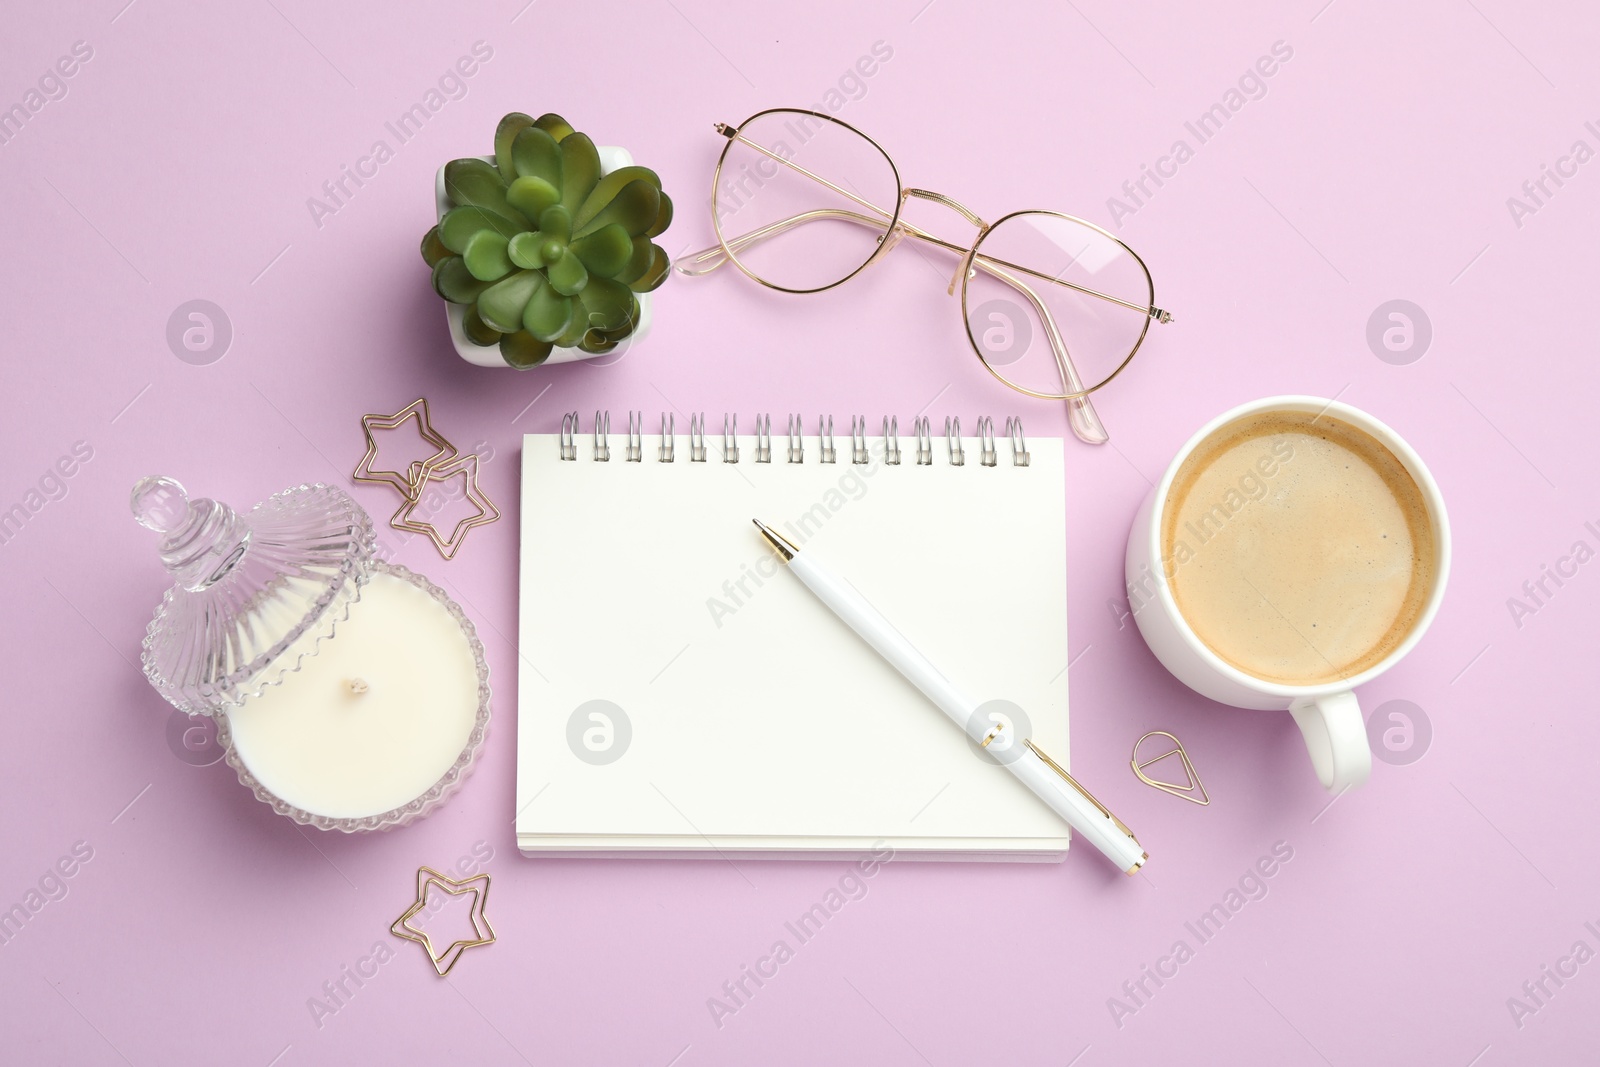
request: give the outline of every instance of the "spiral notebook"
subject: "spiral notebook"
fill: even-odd
[[[988,418],[967,438],[953,419],[937,430],[920,417],[903,440],[897,420],[852,419],[849,435],[826,419],[772,436],[768,417],[743,436],[731,415],[708,435],[703,417],[664,416],[658,432],[645,434],[640,413],[612,432],[606,412],[592,420],[567,415],[561,433],[524,437],[516,834],[524,854],[645,855],[836,855],[891,846],[898,857],[1060,860],[1068,846],[1067,827],[787,573],[750,521],[758,516],[848,579],[974,701],[1004,700],[1024,711],[1022,730],[1065,765],[1068,751],[1064,481],[1061,438],[1027,439],[1014,419],[997,436]]]

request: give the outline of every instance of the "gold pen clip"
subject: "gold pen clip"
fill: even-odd
[[[1138,841],[1133,831],[1049,756],[1030,739],[1025,738],[1023,743],[1046,764],[1093,805],[1131,839]]]

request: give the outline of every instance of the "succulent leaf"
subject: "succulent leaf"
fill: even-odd
[[[516,176],[540,178],[559,190],[562,184],[562,153],[555,139],[544,130],[536,127],[528,127],[518,133],[512,147],[512,159]]]
[[[543,280],[539,272],[525,269],[491,285],[478,296],[476,305],[479,315],[487,325],[503,333],[514,333],[521,329],[523,308]]]
[[[534,125],[550,134],[558,143],[574,132],[573,127],[562,117],[553,113],[547,113],[534,120]]]
[[[618,341],[632,333],[637,325],[641,315],[641,310],[637,297],[630,292],[631,302],[627,321],[620,326],[610,330],[598,330],[607,340]]]
[[[523,221],[518,212],[508,203],[506,186],[495,167],[480,159],[466,158],[452,161],[445,166],[444,177],[446,193],[455,205],[475,205],[497,213],[515,222]]]
[[[652,245],[652,263],[643,275],[628,284],[630,289],[636,293],[649,292],[660,286],[667,277],[670,267],[670,261],[661,246]]]
[[[555,237],[564,242],[570,241],[572,235],[571,218],[569,211],[562,205],[558,204],[546,209],[539,217],[539,229],[545,235]]]
[[[459,186],[469,191],[480,189],[485,178],[496,188],[503,190],[505,184],[500,178],[497,168],[491,163],[477,157],[464,157],[452,160],[445,165],[444,173],[447,192],[453,186]],[[457,199],[457,203],[469,203],[473,201]]]
[[[609,278],[591,277],[577,299],[581,307],[584,320],[589,328],[601,330],[614,330],[627,323],[635,299],[627,287]]]
[[[654,186],[659,193],[661,186],[659,177],[653,170],[640,166],[626,166],[602,176],[581,206],[574,213],[573,222],[576,229],[580,230],[611,201],[626,185],[635,180],[644,181]]]
[[[495,212],[477,206],[465,205],[450,209],[439,224],[439,233],[442,244],[451,251],[459,254],[464,252],[468,241],[474,233],[488,227],[508,238],[528,228],[525,224],[515,222]]]
[[[468,241],[463,258],[469,272],[477,279],[488,282],[498,280],[512,271],[513,266],[507,255],[508,238],[491,229],[476,231]]]
[[[494,144],[497,168],[504,182],[508,184],[517,177],[512,158],[512,147],[515,138],[521,130],[533,125],[535,120],[521,112],[512,112],[502,118],[497,127],[494,140]]]
[[[431,267],[436,266],[439,261],[450,256],[452,251],[445,247],[439,237],[439,228],[437,224],[424,235],[421,245],[421,254],[427,264]]]
[[[551,285],[543,284],[536,289],[523,312],[523,328],[540,341],[553,342],[566,332],[578,310],[577,302],[573,298],[560,294]]]
[[[617,280],[630,285],[645,274],[653,262],[653,244],[646,236],[631,237],[631,250],[630,257],[626,265],[613,275]]]
[[[574,132],[559,141],[562,155],[562,203],[569,212],[575,212],[588,196],[600,179],[601,167],[598,153],[593,143],[587,135]]]
[[[578,345],[581,351],[593,355],[604,354],[615,349],[618,342],[607,338],[600,330],[590,330],[584,334]]]
[[[645,231],[644,236],[651,238],[658,236],[669,227],[673,216],[673,206],[671,198],[663,191],[660,195],[660,204],[655,222]]]
[[[451,255],[435,264],[432,279],[435,290],[446,301],[454,303],[472,303],[487,288],[487,284],[473,277],[460,256]]]
[[[632,239],[622,225],[612,223],[586,237],[573,241],[571,247],[592,275],[614,278],[627,264],[633,253]]]
[[[504,198],[508,204],[529,219],[537,220],[543,211],[558,203],[561,195],[558,188],[542,178],[531,176],[523,176],[516,179],[505,192]]]
[[[469,340],[474,344],[487,347],[498,343],[503,334],[486,325],[477,313],[475,307],[469,305],[464,309],[463,322],[463,331]]]
[[[539,365],[548,357],[553,347],[549,342],[541,342],[525,331],[518,331],[502,337],[499,342],[501,353],[507,364],[517,369],[526,369]]]
[[[566,330],[553,343],[558,347],[564,347],[569,348],[577,346],[589,328],[581,313],[576,310]]]
[[[542,246],[546,237],[540,232],[524,232],[513,237],[508,244],[508,255],[512,263],[521,268],[528,269],[538,269],[547,266],[542,254]]]
[[[590,280],[587,270],[574,252],[569,248],[557,259],[546,268],[549,283],[559,293],[570,296],[581,292]]]
[[[606,225],[615,223],[623,225],[630,235],[642,235],[655,221],[659,210],[660,190],[647,181],[635,179],[622,187],[609,202],[583,225],[574,230],[574,237],[582,238]]]

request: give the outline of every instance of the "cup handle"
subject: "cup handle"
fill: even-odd
[[[1339,792],[1366,783],[1371,771],[1371,752],[1360,707],[1354,694],[1347,691],[1326,696],[1297,700],[1288,707],[1304,737],[1313,766],[1322,784],[1330,791]]]

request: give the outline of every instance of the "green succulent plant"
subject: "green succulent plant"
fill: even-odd
[[[478,158],[455,159],[445,167],[445,188],[452,207],[423,238],[420,252],[433,271],[433,287],[445,301],[465,305],[463,325],[467,337],[478,346],[498,345],[507,364],[523,369],[543,363],[555,347],[577,348],[592,355],[608,352],[634,331],[641,313],[637,295],[657,288],[668,274],[668,256],[653,240],[672,222],[672,204],[654,171],[633,165],[602,175],[598,153],[590,138],[553,113],[536,119],[513,112],[499,121],[494,140],[494,164]]]

